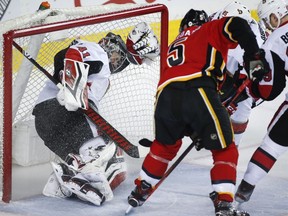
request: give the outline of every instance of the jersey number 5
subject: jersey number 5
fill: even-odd
[[[167,63],[169,67],[175,66],[178,65],[183,64],[185,60],[185,44],[182,42],[186,41],[187,38],[185,37],[183,38],[181,38],[173,42],[169,47],[167,59]]]

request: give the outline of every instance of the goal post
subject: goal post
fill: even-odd
[[[0,152],[0,196],[5,203],[13,199],[12,188],[13,165],[32,166],[43,163],[47,163],[55,157],[45,145],[36,132],[32,112],[39,93],[45,84],[47,78],[22,55],[13,45],[13,40],[30,54],[44,69],[53,75],[53,57],[59,51],[67,47],[75,38],[97,42],[109,32],[119,34],[126,42],[127,35],[137,23],[145,21],[152,27],[160,42],[160,56],[150,63],[138,66],[130,64],[124,71],[111,76],[111,87],[100,103],[99,111],[101,115],[133,144],[138,146],[138,140],[144,137],[152,139],[154,135],[153,120],[155,95],[161,69],[165,60],[161,56],[167,50],[168,42],[168,8],[162,4],[141,5],[130,4],[126,5],[115,5],[82,7],[70,9],[49,9],[38,12],[30,17],[17,18],[12,22],[4,22],[0,37],[1,46],[0,55],[1,59],[0,76],[1,85],[0,90],[0,108],[4,111],[0,115],[1,119]]]

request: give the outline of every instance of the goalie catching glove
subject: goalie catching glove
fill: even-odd
[[[159,43],[157,38],[150,26],[146,23],[144,22],[140,22],[142,23],[137,24],[134,29],[130,32],[127,38],[126,44],[128,51],[132,55],[128,56],[130,62],[134,64],[138,64],[139,65],[143,63],[148,63],[152,61],[158,56],[160,52]]]

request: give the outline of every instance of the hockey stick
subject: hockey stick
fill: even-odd
[[[245,89],[252,81],[250,79],[246,79],[239,87],[236,92],[232,98],[228,99],[222,103],[226,108],[229,114],[230,115],[231,115],[236,111],[236,107],[234,106],[234,102],[236,102],[238,100],[242,93]]]
[[[147,201],[147,200],[155,191],[164,181],[171,173],[179,164],[193,148],[195,144],[193,141],[186,149],[177,159],[169,168],[164,174],[158,183],[154,186],[154,190],[149,194],[145,202]],[[129,206],[126,211],[125,214],[129,214],[133,207],[134,206],[130,205]]]
[[[125,151],[128,155],[134,158],[140,158],[139,149],[139,148],[131,143],[119,132],[110,124],[97,112],[92,108],[92,104],[89,103],[89,107],[88,110],[82,110],[85,115],[102,131],[115,142],[115,144]],[[35,66],[49,78],[58,88],[62,88],[62,84],[52,76],[49,72],[36,62],[36,60],[32,58],[32,56],[28,53],[14,41],[13,42],[13,46],[24,55],[25,59],[26,58]]]

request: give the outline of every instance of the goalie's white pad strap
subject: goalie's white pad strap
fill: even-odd
[[[59,103],[64,106],[67,110],[71,111],[75,111],[79,108],[88,109],[87,83],[89,68],[90,65],[85,63],[69,59],[64,59],[64,69],[62,78],[62,82],[63,88],[61,88],[57,96]]]

